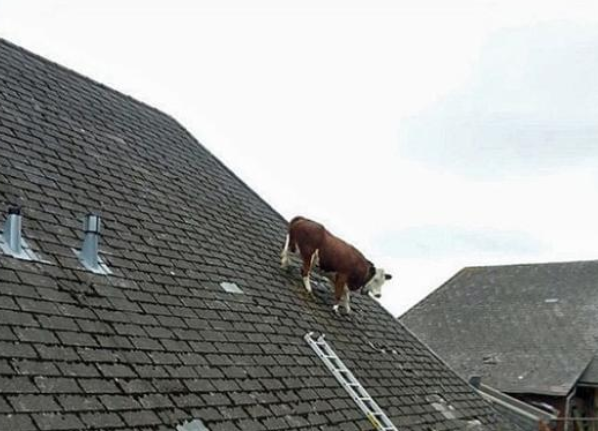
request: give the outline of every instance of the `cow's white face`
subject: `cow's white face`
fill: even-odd
[[[392,275],[385,273],[384,269],[377,268],[374,275],[370,280],[363,288],[363,293],[377,298],[381,298],[381,290],[382,286],[386,281],[391,279]]]

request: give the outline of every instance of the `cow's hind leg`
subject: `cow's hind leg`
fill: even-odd
[[[305,289],[310,293],[312,293],[312,288],[310,282],[310,272],[315,262],[318,257],[318,250],[315,250],[312,254],[303,257],[303,264],[301,273]]]
[[[351,312],[350,301],[350,292],[346,285],[345,284],[344,290],[344,294],[342,298],[342,303],[344,307],[347,314],[350,314]]]
[[[281,253],[281,268],[285,269],[288,265],[289,259],[289,251],[290,235],[287,234],[285,244],[283,249]]]

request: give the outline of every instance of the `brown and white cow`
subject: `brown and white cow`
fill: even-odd
[[[301,272],[306,290],[311,293],[312,289],[309,278],[310,272],[314,265],[318,265],[323,272],[327,274],[334,284],[336,303],[333,307],[334,311],[338,312],[339,304],[343,303],[346,311],[350,314],[350,292],[355,292],[361,290],[362,294],[368,294],[377,298],[381,297],[381,288],[385,281],[392,278],[391,274],[386,274],[384,270],[376,268],[373,263],[366,259],[361,252],[351,245],[333,235],[321,224],[302,217],[295,217],[290,221],[286,242],[281,254],[281,265],[284,269],[288,265],[289,257],[289,252],[297,252],[301,255],[303,264]]]

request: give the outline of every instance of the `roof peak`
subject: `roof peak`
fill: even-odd
[[[81,73],[69,67],[65,66],[50,59],[27,49],[22,46],[4,38],[0,37],[0,43],[11,49],[36,60],[46,65],[49,65],[74,76],[101,89],[119,97],[123,97],[145,109],[149,109],[175,123],[182,128],[184,128],[176,119],[165,112],[135,97],[104,84],[97,80]]]
[[[459,272],[466,270],[473,269],[487,269],[504,268],[527,267],[550,266],[558,265],[587,264],[591,264],[593,263],[598,264],[598,259],[592,259],[588,260],[573,260],[555,261],[549,262],[545,261],[539,262],[514,263],[508,264],[480,265],[475,265],[463,267]]]

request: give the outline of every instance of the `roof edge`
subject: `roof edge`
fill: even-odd
[[[482,383],[477,391],[484,397],[489,398],[491,402],[496,402],[517,413],[535,420],[540,418],[548,420],[556,419],[556,416],[533,405],[529,404],[487,385]]]

